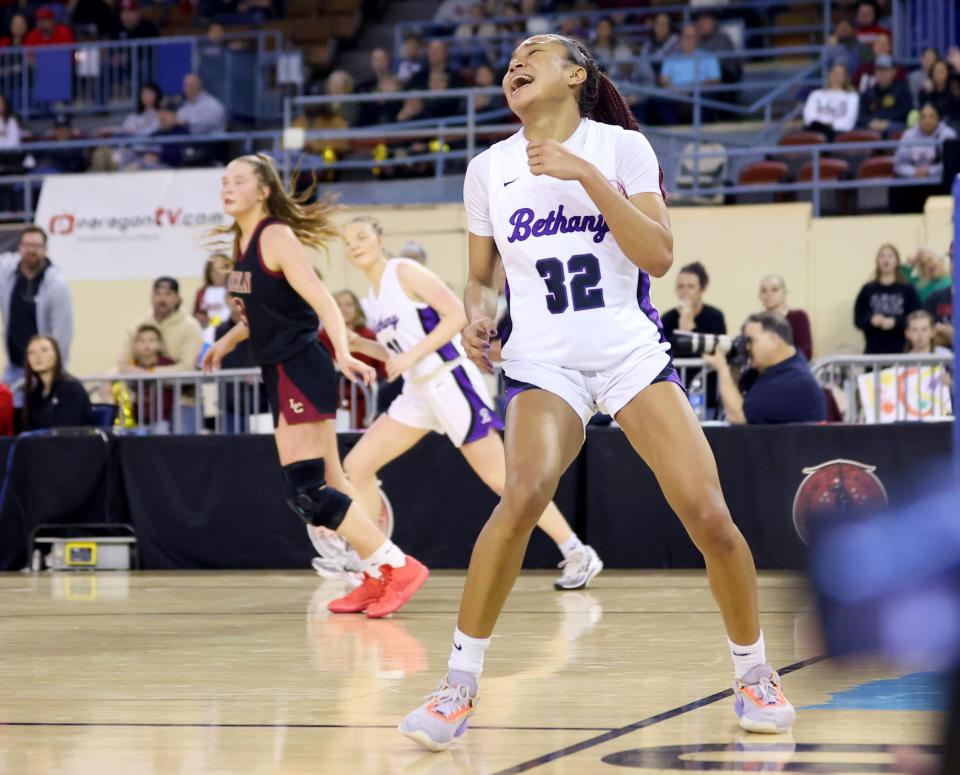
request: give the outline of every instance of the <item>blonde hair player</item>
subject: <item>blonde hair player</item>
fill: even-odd
[[[203,361],[204,371],[218,370],[224,356],[248,337],[255,360],[262,369],[263,382],[276,426],[275,437],[289,506],[308,526],[332,529],[349,541],[360,556],[364,582],[343,598],[329,602],[328,609],[335,613],[365,612],[370,619],[386,616],[401,608],[428,578],[429,570],[412,557],[405,555],[372,524],[345,476],[341,466],[333,420],[337,405],[337,378],[332,359],[316,338],[320,320],[334,343],[338,368],[351,380],[373,381],[373,369],[350,355],[345,324],[338,305],[309,262],[303,245],[322,246],[337,235],[326,201],[307,204],[314,187],[295,197],[285,190],[270,157],[258,154],[242,156],[229,163],[222,177],[221,195],[224,212],[235,222],[219,231],[233,236],[235,261],[228,279],[228,290],[242,320],[208,350]]]
[[[344,467],[368,514],[374,514],[380,503],[377,474],[381,468],[413,447],[430,431],[445,434],[460,451],[481,480],[497,494],[502,496],[506,477],[503,443],[497,431],[503,427],[478,368],[466,358],[458,334],[467,322],[463,304],[436,274],[411,258],[386,258],[381,225],[374,218],[362,217],[349,222],[342,231],[349,263],[363,271],[370,283],[367,301],[369,324],[377,336],[377,342],[356,336],[350,337],[351,350],[385,362],[389,380],[404,377],[403,392],[363,435],[344,461]],[[550,502],[537,523],[550,536],[563,554],[563,575],[553,584],[558,591],[584,588],[604,567],[595,551],[581,542],[554,503]],[[347,558],[343,555],[325,560],[326,576],[343,570]]]
[[[473,361],[486,366],[494,324],[484,306],[499,253],[507,278],[510,322],[500,327],[508,396],[505,439],[507,479],[504,495],[478,537],[470,562],[446,676],[425,703],[407,715],[399,730],[428,749],[441,750],[465,730],[475,706],[485,655],[496,621],[518,574],[530,533],[584,441],[586,423],[598,408],[615,418],[634,448],[653,471],[669,503],[704,556],[710,584],[725,624],[734,666],[735,711],[747,731],[775,733],[791,727],[796,713],[781,691],[779,678],[767,663],[757,609],[756,573],[751,553],[725,506],[713,455],[676,374],[658,316],[649,298],[650,276],[663,277],[673,262],[673,243],[657,158],[619,93],[582,44],[561,35],[536,35],[521,43],[513,53],[502,84],[509,106],[522,122],[523,129],[470,161],[464,193],[469,230],[469,275],[465,296],[469,324],[463,333],[464,348]]]

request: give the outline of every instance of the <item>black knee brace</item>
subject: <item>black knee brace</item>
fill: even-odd
[[[283,473],[287,497],[286,502],[295,513],[308,525],[325,527],[331,530],[336,530],[342,522],[352,502],[349,496],[327,485],[325,481],[325,460],[317,458],[294,463],[283,467]]]

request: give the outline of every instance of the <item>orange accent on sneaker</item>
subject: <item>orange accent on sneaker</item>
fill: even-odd
[[[400,567],[394,567],[385,565],[380,568],[384,581],[382,594],[376,602],[368,606],[366,610],[368,618],[379,618],[387,616],[397,611],[415,594],[428,578],[429,574],[428,568],[411,556],[406,555],[406,564]]]
[[[362,584],[344,597],[330,601],[326,607],[333,613],[359,613],[365,611],[380,598],[383,593],[385,583],[385,579],[378,579],[364,573]]]
[[[435,700],[428,703],[425,708],[425,711],[439,720],[449,723],[455,723],[464,717],[470,715],[474,708],[475,702],[475,698],[471,698],[468,702],[463,705],[457,712],[447,715],[441,713],[436,710],[437,701]]]
[[[775,690],[777,701],[773,703],[764,702],[763,698],[756,694],[751,685],[741,683],[740,686],[741,691],[753,704],[759,708],[768,707],[771,705],[785,705],[787,701],[778,683],[772,683]]]

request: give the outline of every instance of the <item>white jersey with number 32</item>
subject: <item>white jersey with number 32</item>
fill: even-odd
[[[584,371],[600,371],[614,367],[630,354],[663,353],[669,348],[661,333],[659,317],[650,300],[650,277],[625,257],[598,208],[579,182],[531,174],[527,160],[527,143],[522,130],[477,156],[468,167],[464,195],[470,233],[494,237],[507,277],[508,318],[501,326],[504,366],[509,375],[511,362],[538,362]],[[640,133],[584,119],[563,147],[594,164],[626,197],[641,193],[661,193],[659,164],[646,138]]]

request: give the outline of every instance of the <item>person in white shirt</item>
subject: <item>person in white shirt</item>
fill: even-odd
[[[20,136],[21,134],[19,121],[13,112],[5,96],[0,93],[0,148],[12,148],[20,145]]]
[[[859,95],[853,90],[846,66],[841,63],[835,63],[829,70],[824,88],[812,91],[805,102],[803,114],[804,128],[811,131],[819,131],[827,136],[828,141],[832,141],[836,133],[850,131],[856,125],[859,109]]]
[[[185,101],[177,112],[178,123],[187,126],[191,134],[198,135],[222,133],[226,131],[227,119],[226,110],[220,101],[204,90],[203,81],[195,74],[189,74],[184,77],[183,86]]]
[[[702,554],[724,623],[734,668],[734,709],[744,730],[767,733],[785,732],[796,716],[766,658],[757,605],[755,567],[749,547],[732,520],[722,494],[716,462],[676,372],[659,316],[650,297],[651,277],[664,277],[673,262],[673,240],[657,157],[619,92],[584,45],[567,36],[551,34],[530,37],[514,49],[502,85],[509,106],[522,122],[522,129],[472,159],[463,186],[469,236],[469,274],[464,298],[468,324],[461,334],[465,354],[489,372],[495,334],[500,336],[507,397],[505,445],[507,472],[504,494],[476,541],[467,575],[446,676],[425,703],[404,717],[399,731],[429,750],[442,750],[467,729],[492,632],[520,570],[530,534],[584,442],[586,424],[598,409],[614,417],[633,447],[652,470],[668,501]],[[489,307],[499,259],[506,274],[508,320],[496,327]]]

